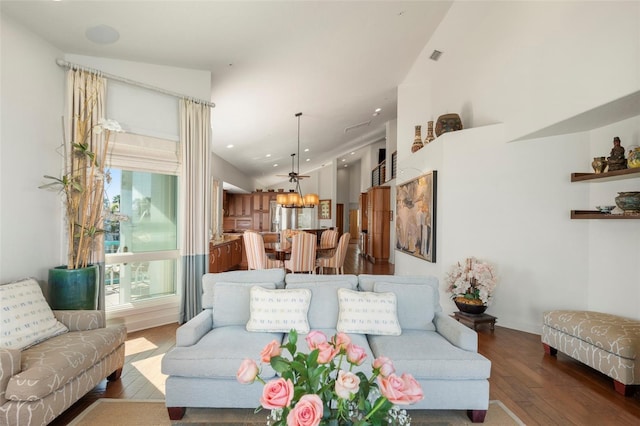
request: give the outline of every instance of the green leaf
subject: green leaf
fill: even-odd
[[[270,364],[274,370],[281,374],[290,369],[290,362],[286,359],[280,356],[275,356],[270,359]]]

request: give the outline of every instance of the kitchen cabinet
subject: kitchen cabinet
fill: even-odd
[[[239,268],[242,262],[243,250],[243,241],[241,236],[221,243],[216,244],[210,243],[209,250],[209,272],[214,273],[223,272]]]

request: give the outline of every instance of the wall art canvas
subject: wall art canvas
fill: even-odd
[[[430,262],[436,263],[436,201],[437,171],[432,171],[405,183],[397,185],[396,204],[396,249],[403,252]]]

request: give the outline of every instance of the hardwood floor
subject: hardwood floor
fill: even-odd
[[[545,355],[538,335],[507,329],[497,325],[493,334],[487,326],[478,327],[479,352],[492,361],[490,384],[490,398],[500,400],[527,425],[640,425],[640,388],[631,397],[624,397],[614,391],[611,379],[562,354],[552,357]],[[174,345],[177,323],[160,327],[129,334],[126,344],[126,363],[121,379],[110,384],[104,381],[53,422],[52,425],[65,425],[98,398],[164,399],[164,376],[159,372],[162,355]],[[350,245],[345,266],[345,273],[393,274],[393,265],[373,265],[365,261],[357,254],[355,245]]]

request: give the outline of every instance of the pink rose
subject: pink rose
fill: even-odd
[[[280,343],[274,339],[273,341],[266,345],[262,351],[260,355],[261,357],[261,361],[265,363],[269,363],[272,357],[281,355]]]
[[[351,345],[351,339],[347,334],[343,333],[338,333],[332,337],[331,342],[334,346],[335,347],[341,351],[346,350],[349,345],[350,343]]]
[[[367,356],[365,349],[357,345],[353,344],[349,344],[347,348],[347,359],[351,364],[360,366],[363,363]]]
[[[350,372],[340,370],[336,379],[335,384],[335,391],[337,395],[341,398],[346,399],[350,399],[352,395],[358,392],[360,383],[360,378],[356,375]]]
[[[268,382],[264,386],[262,395],[260,399],[261,406],[267,409],[272,409],[283,408],[289,406],[294,394],[294,387],[292,381],[288,379],[279,378]]]
[[[378,382],[380,386],[380,392],[392,403],[398,405],[410,405],[422,399],[423,395],[422,389],[415,379],[409,374],[403,374],[400,378],[394,374],[392,374],[387,377],[378,377]]]
[[[322,401],[318,395],[314,394],[307,394],[302,396],[292,411],[290,411],[287,417],[287,426],[318,426],[323,416],[323,406]]]
[[[310,350],[316,349],[319,345],[323,343],[327,343],[327,337],[322,331],[314,330],[307,334],[305,339]]]
[[[255,361],[251,359],[244,359],[239,368],[236,375],[237,381],[243,384],[249,384],[254,382],[259,370],[257,365]]]
[[[318,345],[316,349],[320,350],[319,351],[318,358],[317,360],[319,364],[327,364],[331,362],[339,353],[339,349],[334,348],[329,342],[325,342]]]
[[[394,373],[395,373],[395,368],[392,362],[388,357],[380,356],[374,360],[372,365],[374,369],[379,370],[379,374],[383,377],[386,377]]]

